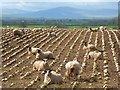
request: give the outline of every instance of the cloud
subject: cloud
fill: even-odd
[[[119,0],[64,0],[66,1],[62,0],[22,0],[20,1],[27,2],[119,2]],[[19,0],[1,0],[1,2],[19,2]]]
[[[90,0],[91,1],[95,1],[93,2],[27,2],[23,1],[15,2],[5,2],[2,4],[2,8],[4,8],[8,9],[6,8],[11,9],[9,8],[14,9],[12,8],[17,9],[28,11],[36,11],[45,10],[58,7],[71,7],[81,9],[93,9],[91,8],[96,9],[117,9],[117,2],[95,2],[96,0]],[[97,0],[98,1],[99,1],[101,0]]]

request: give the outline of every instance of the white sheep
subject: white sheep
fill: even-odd
[[[9,26],[6,27],[9,28]]]
[[[47,34],[48,38],[49,36],[52,37],[57,37],[56,33],[54,32],[48,32]]]
[[[83,50],[85,50],[89,52],[92,51],[100,51],[100,52],[104,50],[99,50],[96,46],[90,43],[84,42],[83,43],[84,47],[83,45]]]
[[[21,36],[25,34],[24,30],[18,29],[14,29],[13,31],[13,35],[16,36]]]
[[[50,84],[62,84],[63,83],[63,79],[61,75],[62,74],[59,74],[52,70],[46,70],[41,73],[44,75],[44,81],[41,87],[42,88]]]
[[[80,67],[80,63],[76,60],[72,60],[74,61],[68,61],[70,62],[66,63],[65,68],[66,68],[65,79],[66,77],[70,79],[70,77],[76,77],[79,73]]]
[[[100,29],[98,28],[91,28],[90,26],[89,31],[94,32],[96,32]]]
[[[29,55],[33,54],[31,55],[35,55],[39,52],[37,51],[40,50],[39,48],[29,47],[28,48],[28,53]]]
[[[88,59],[92,59],[99,60],[97,59],[101,60],[99,59],[104,59],[103,56],[103,52],[93,51],[92,51],[88,53],[87,57]]]
[[[55,59],[55,58],[52,52],[50,51],[43,52],[41,49],[37,51],[39,52],[36,54],[36,59],[41,59],[39,60],[44,59]]]
[[[37,32],[41,30],[38,28],[34,28],[33,27],[32,32]]]
[[[107,29],[105,26],[101,26],[100,25],[99,30],[103,30],[103,31]]]
[[[50,69],[49,64],[48,64],[46,59],[42,60],[36,61],[33,63],[33,70],[38,70],[38,72],[43,71],[49,69]]]
[[[57,28],[57,26],[54,26],[54,28]]]
[[[55,27],[53,26],[49,27],[52,29]]]

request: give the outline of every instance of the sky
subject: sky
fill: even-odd
[[[118,1],[120,0],[0,0],[0,10],[2,7],[2,10],[9,9],[18,9],[26,11],[37,11],[50,9],[58,7],[70,7],[80,9],[97,9],[95,10],[100,9],[118,9]],[[2,12],[1,9],[0,11]]]
[[[0,2],[17,2],[21,1],[26,2],[118,2],[120,0],[0,0]]]
[[[112,3],[111,1],[110,3],[111,0],[109,0],[109,3],[107,2],[100,2],[103,0],[89,0],[89,2],[83,1],[85,2],[76,2],[79,0],[77,0],[74,2],[71,1],[73,0],[68,0],[71,2],[52,2],[54,0],[51,0],[51,3],[50,0],[48,3],[47,0],[44,0],[44,2],[40,2],[43,0],[37,2],[37,0],[35,0],[33,1],[35,2],[31,2],[34,0],[32,0],[28,2],[27,0],[22,1],[22,0],[17,2],[17,0],[6,0],[10,2],[3,1],[5,2],[1,2],[2,8],[5,9],[11,9],[9,8],[13,9],[16,8],[14,9],[19,9],[29,11],[36,11],[45,10],[57,7],[71,7],[81,9],[89,9],[93,8],[100,9],[115,9],[119,8],[117,7],[118,5],[117,0],[112,0]],[[114,1],[116,2],[113,2]]]

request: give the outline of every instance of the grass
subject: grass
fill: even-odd
[[[51,26],[45,25],[27,25],[26,29],[27,28],[49,28]],[[98,26],[65,26],[65,28],[78,28],[89,27],[96,28],[100,26]],[[16,28],[22,28],[22,26],[16,25],[12,26],[8,26],[11,28],[11,27]],[[117,28],[117,26],[105,26],[108,28]],[[0,26],[0,28],[7,28],[7,24],[6,26]]]
[[[27,25],[26,29],[27,28],[43,28],[41,27],[45,28],[49,28],[49,26],[47,25]],[[19,28],[24,28],[21,26],[17,25],[13,25],[8,27]],[[3,25],[5,26],[0,26],[0,27],[5,28],[7,28],[7,25]]]
[[[98,28],[100,26],[67,26],[67,28],[80,28],[87,27]],[[117,28],[117,26],[105,26],[108,28]]]

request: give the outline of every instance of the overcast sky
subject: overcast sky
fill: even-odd
[[[118,2],[120,0],[0,0],[0,2],[17,2],[21,1],[26,2]]]
[[[100,9],[117,9],[118,4],[117,6],[117,4],[118,0],[64,0],[66,1],[60,0],[0,0],[2,7],[3,8],[7,8],[11,9],[9,8],[14,8],[23,10],[32,11],[44,10],[53,8],[58,7],[65,7],[63,6],[70,7],[84,9],[89,9],[93,8]]]

